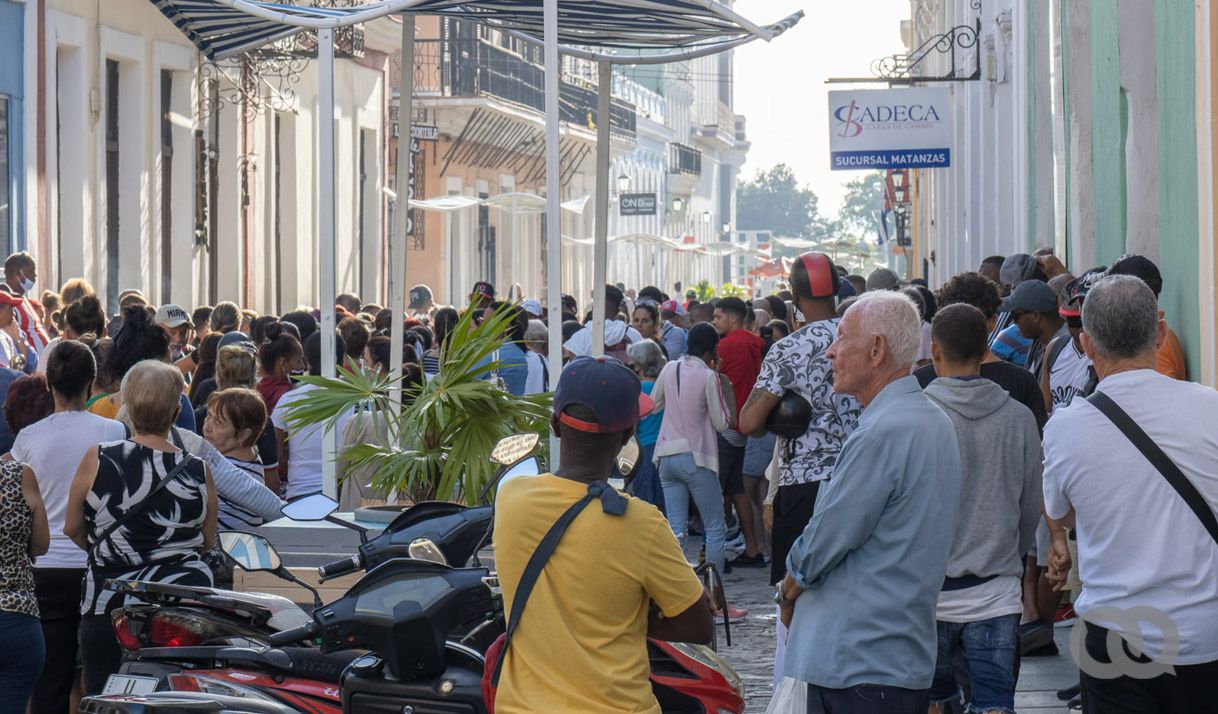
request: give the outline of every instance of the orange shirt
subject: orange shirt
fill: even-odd
[[[1187,380],[1187,365],[1184,352],[1176,334],[1168,326],[1166,338],[1157,353],[1157,371],[1161,374],[1179,380]]]

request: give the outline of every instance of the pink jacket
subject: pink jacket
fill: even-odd
[[[656,462],[660,457],[692,452],[695,464],[718,473],[718,448],[716,434],[734,425],[734,400],[731,395],[731,386],[724,377],[710,369],[701,358],[687,356],[666,364],[658,377],[651,393],[657,410],[663,409],[663,417],[654,455]]]

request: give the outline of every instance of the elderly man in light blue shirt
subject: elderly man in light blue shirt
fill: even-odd
[[[845,443],[831,479],[822,491],[809,524],[791,549],[787,562],[788,574],[777,595],[789,630],[784,675],[808,684],[808,713],[924,714],[927,710],[937,651],[935,608],[944,579],[957,516],[961,468],[955,432],[951,420],[923,394],[909,371],[921,343],[920,317],[911,300],[897,292],[867,293],[846,312],[827,356],[833,367],[835,391],[854,396],[865,405],[856,429]]]

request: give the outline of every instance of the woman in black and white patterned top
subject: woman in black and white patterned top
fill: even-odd
[[[140,580],[192,586],[212,586],[212,572],[201,556],[214,542],[217,518],[216,494],[207,465],[166,438],[180,408],[179,397],[184,386],[180,371],[163,362],[148,360],[133,367],[123,379],[122,398],[133,435],[125,441],[104,443],[86,453],[75,475],[65,519],[65,533],[91,555],[82,600],[81,647],[85,694],[97,694],[121,664],[121,652],[111,627],[110,612],[123,604],[123,597],[102,587],[107,579]],[[107,535],[113,526],[129,513],[134,514]],[[182,463],[184,467],[168,481],[164,482]]]
[[[33,558],[46,552],[49,545],[49,531],[45,510],[37,483],[31,470],[17,462],[4,460],[0,465],[0,640],[5,644],[0,650],[0,714],[22,714],[42,668],[45,650],[34,586],[32,568]]]

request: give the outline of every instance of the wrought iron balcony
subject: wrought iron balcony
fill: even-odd
[[[418,95],[460,98],[491,97],[544,113],[544,70],[540,63],[540,49],[513,42],[505,48],[484,37],[455,37],[437,40],[417,40],[415,51],[415,87]],[[594,87],[581,86],[563,78],[560,82],[560,120],[574,125],[595,128],[597,119],[597,93]],[[637,135],[637,116],[634,104],[615,98],[611,102],[610,126],[614,134],[632,137]]]
[[[674,142],[669,144],[669,173],[682,174],[697,176],[701,174],[702,153],[698,149]]]

